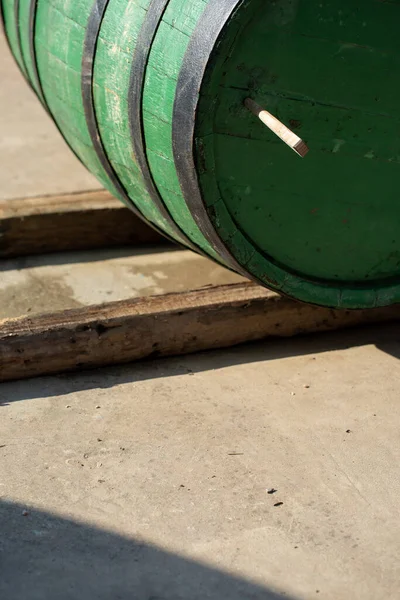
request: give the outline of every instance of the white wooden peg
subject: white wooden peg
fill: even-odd
[[[305,157],[309,150],[309,149],[305,142],[269,112],[257,104],[254,100],[247,98],[244,103],[246,107],[256,116],[274,133],[285,143],[301,157]]]

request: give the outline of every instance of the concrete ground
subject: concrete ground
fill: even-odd
[[[82,373],[0,385],[0,598],[10,600],[204,600],[287,599],[371,600],[399,598],[400,501],[399,325],[394,325],[263,343],[234,349]],[[186,252],[162,252],[156,249],[148,255],[128,256],[126,251],[69,254],[3,262],[0,280],[0,313],[4,317],[148,293],[219,283],[233,276]],[[94,187],[93,179],[79,168],[19,77],[1,42],[0,143],[1,195],[8,198]]]
[[[4,261],[0,265],[0,318],[9,318],[27,314],[31,315],[142,296],[198,289],[209,285],[242,282],[243,278],[192,252],[165,247],[138,249],[119,249],[99,250],[75,253],[64,253],[42,256],[26,257]]]

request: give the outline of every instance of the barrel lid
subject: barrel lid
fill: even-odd
[[[201,91],[196,124],[196,157],[205,211],[228,251],[249,274],[266,285],[304,301],[330,306],[355,308],[387,305],[400,300],[400,213],[398,184],[400,180],[400,119],[398,115],[400,100],[400,40],[397,26],[400,16],[400,5],[391,3],[362,3],[346,0],[324,3],[313,0],[268,3],[256,0],[240,7],[225,27],[210,59]],[[308,145],[310,151],[303,159],[294,152],[245,106],[249,97],[275,117]]]

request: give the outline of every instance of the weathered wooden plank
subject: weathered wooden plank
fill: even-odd
[[[74,194],[29,198],[0,201],[0,257],[4,258],[58,251],[77,250],[124,245],[164,244],[168,241],[145,224],[106,191],[101,190]]]
[[[184,293],[163,295],[71,310],[30,318],[20,318],[0,322],[0,380],[5,381],[92,367],[124,363],[145,358],[193,353],[197,351],[227,347],[250,341],[337,329],[362,324],[400,319],[400,307],[352,311],[340,311],[303,304],[277,295],[251,283],[245,283],[211,288]]]

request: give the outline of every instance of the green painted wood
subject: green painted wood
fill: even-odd
[[[400,176],[400,118],[397,113],[400,97],[400,37],[398,33],[400,1],[360,0],[243,0],[236,3],[224,0],[169,0],[157,27],[147,63],[142,95],[142,114],[146,156],[153,180],[168,212],[156,205],[135,159],[129,123],[130,77],[138,39],[153,0],[109,0],[101,25],[93,63],[93,102],[101,144],[119,188],[147,220],[182,243],[171,219],[191,242],[213,259],[230,264],[265,285],[305,301],[329,306],[357,308],[379,306],[400,301],[400,223],[397,181]],[[46,105],[68,143],[84,163],[113,194],[119,196],[93,145],[82,100],[82,62],[86,32],[94,0],[38,0],[35,36],[37,65]],[[186,62],[191,43],[204,19],[223,3],[233,11],[209,57],[208,67],[196,93],[197,110],[193,115],[195,138],[186,138],[188,152],[193,154],[202,201],[195,206],[183,182],[184,174],[176,153],[176,102],[186,91],[179,88],[183,75],[197,77]],[[1,0],[10,48],[35,88],[34,72],[29,49],[29,0]],[[306,158],[300,159],[243,106],[249,96],[302,136],[311,149]]]
[[[19,0],[19,9],[18,13],[20,34],[21,52],[26,71],[27,76],[31,85],[41,101],[47,110],[47,107],[42,92],[40,84],[37,80],[34,61],[34,58],[31,53],[30,42],[30,28],[31,24],[30,19],[30,14],[32,3],[36,3],[38,0]]]
[[[197,128],[200,174],[202,192],[217,230],[237,260],[267,285],[306,301],[338,306],[374,306],[399,301],[400,242],[397,180],[400,175],[400,120],[396,112],[400,97],[400,38],[397,34],[400,11],[399,3],[382,3],[375,1],[337,0],[325,3],[307,1],[266,3],[261,0],[255,0],[243,6],[235,16],[240,30],[231,23],[209,66],[208,79],[202,88]],[[243,101],[249,95],[306,140],[312,151],[302,161],[243,107]]]
[[[18,25],[15,14],[16,10],[15,0],[0,0],[4,22],[4,26],[8,41],[14,57],[18,65],[25,77],[27,77],[27,73],[21,52],[18,39]]]
[[[19,9],[18,13],[20,33],[21,53],[27,76],[35,92],[40,96],[40,90],[37,85],[35,78],[34,67],[32,63],[32,59],[30,54],[29,41],[29,28],[30,24],[29,19],[31,0],[19,0]]]
[[[92,4],[89,0],[77,0],[66,2],[59,0],[38,0],[37,8],[35,44],[38,69],[46,102],[62,133],[70,145],[86,166],[110,192],[117,196],[117,192],[108,179],[92,145],[85,118],[81,93],[81,69],[83,45],[85,37],[85,29],[89,17]]]
[[[128,103],[129,87],[132,58],[135,52],[137,39],[144,21],[150,0],[132,0],[128,3],[123,0],[113,0],[108,6],[103,21],[97,45],[94,67],[94,102],[102,141],[108,157],[114,169],[131,200],[148,220],[154,223],[179,242],[183,243],[182,238],[176,235],[157,209],[146,189],[139,167],[132,158],[133,151],[128,118]]]
[[[214,259],[221,259],[198,228],[186,204],[181,191],[173,156],[172,141],[172,120],[177,81],[184,56],[193,30],[206,6],[207,2],[202,0],[188,0],[184,3],[180,0],[170,0],[158,29],[149,58],[143,94],[143,118],[147,155],[152,174],[158,190],[175,221],[186,233],[191,240]]]

